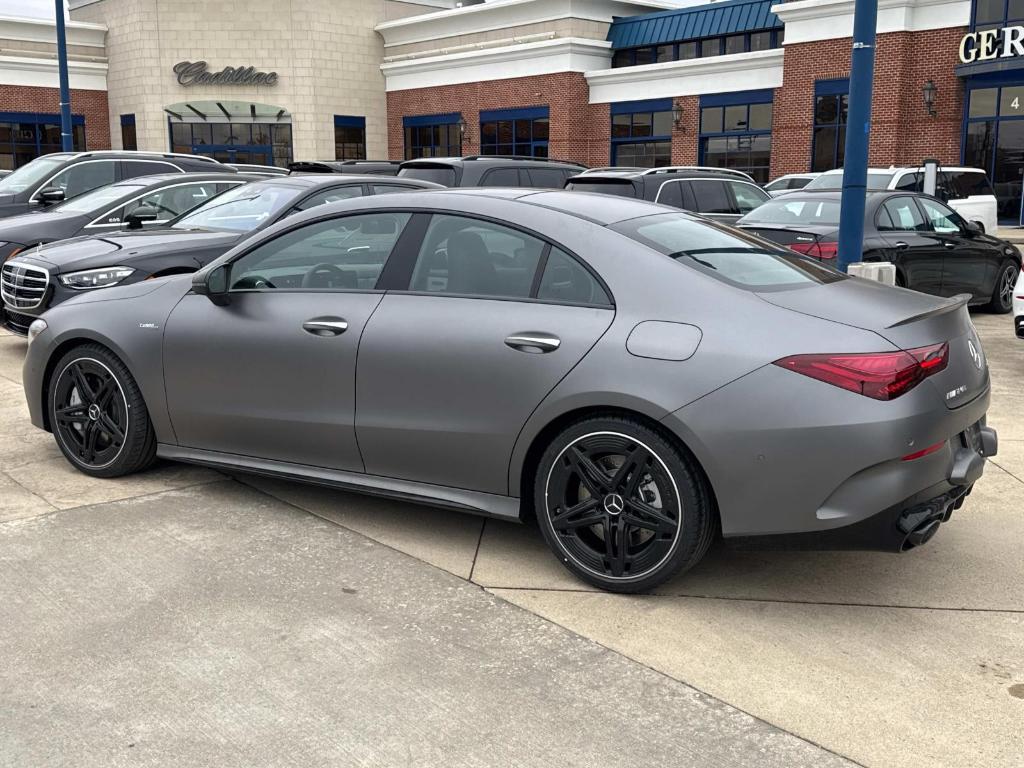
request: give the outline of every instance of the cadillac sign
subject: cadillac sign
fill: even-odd
[[[173,68],[178,83],[183,86],[208,85],[273,86],[277,84],[279,75],[275,72],[261,72],[252,67],[228,67],[216,72],[208,72],[208,64],[204,61],[184,61],[176,64]]]
[[[959,50],[959,58],[962,63],[966,64],[999,58],[1024,57],[1024,26],[1008,26],[1002,28],[982,30],[966,34],[961,40]]]

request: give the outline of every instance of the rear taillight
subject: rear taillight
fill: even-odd
[[[835,259],[838,255],[838,242],[825,242],[803,243],[798,243],[789,244],[789,249],[802,254],[822,259]]]
[[[877,353],[795,355],[775,361],[775,365],[862,395],[880,400],[893,400],[909,391],[926,378],[945,369],[948,364],[949,347],[947,343],[943,343],[904,351]]]

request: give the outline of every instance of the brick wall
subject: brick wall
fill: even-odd
[[[877,39],[869,164],[879,166],[915,164],[927,157],[935,157],[945,164],[960,162],[960,139],[963,108],[963,89],[953,70],[962,27],[921,32],[903,32],[880,34]],[[773,114],[771,176],[808,171],[811,163],[814,81],[849,76],[851,40],[843,39],[787,45],[784,62],[784,86],[776,90]],[[922,87],[931,78],[938,88],[937,117],[927,116],[923,104]]]
[[[479,115],[481,110],[515,108],[548,105],[550,118],[549,157],[582,162],[592,166],[609,164],[610,124],[609,104],[590,105],[587,83],[581,73],[566,72],[556,74],[388,92],[388,145],[390,159],[404,159],[404,142],[403,117],[428,114],[460,112],[467,126],[462,146],[464,154],[477,154],[480,148]]]
[[[72,113],[83,115],[85,122],[85,130],[87,150],[111,149],[107,94],[103,91],[72,89],[71,94]],[[59,89],[29,86],[0,85],[0,111],[31,112],[59,114],[60,110]]]

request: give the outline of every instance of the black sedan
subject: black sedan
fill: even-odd
[[[49,308],[79,293],[159,277],[196,271],[250,235],[294,213],[329,202],[370,195],[442,188],[430,182],[386,177],[324,174],[275,177],[237,187],[163,226],[152,229],[73,238],[22,252],[3,264],[0,289],[4,305],[4,325],[14,333],[25,334],[31,322]],[[326,268],[315,276],[326,287],[333,287],[334,274]]]
[[[895,265],[897,285],[939,296],[971,295],[971,305],[984,306],[997,313],[1006,313],[1012,310],[1013,287],[1021,268],[1021,253],[1015,246],[981,231],[980,227],[965,220],[948,206],[928,195],[898,191],[879,191],[867,193],[862,261],[868,262],[888,261]],[[841,193],[805,193],[793,192],[765,203],[739,220],[736,226],[827,263],[837,258]]]
[[[218,171],[214,173],[167,174],[139,177],[102,187],[45,210],[0,219],[0,262],[6,261],[27,248],[77,236],[109,234],[124,229],[141,229],[165,223],[201,205],[222,192],[251,181],[256,177]]]

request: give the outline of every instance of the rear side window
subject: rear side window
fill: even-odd
[[[487,171],[480,182],[480,186],[485,187],[515,187],[520,186],[519,175],[519,170],[516,168],[499,168]]]
[[[880,231],[918,231],[927,230],[928,228],[913,198],[907,197],[901,197],[888,200],[882,205],[885,216],[880,215],[878,221],[878,227]]]
[[[910,173],[904,173],[897,182],[894,188],[903,191],[911,191],[918,192],[922,191],[922,174],[919,172],[914,172]]]
[[[626,179],[618,180],[588,180],[584,177],[581,179],[577,179],[567,185],[566,189],[577,191],[590,192],[614,195],[632,198],[636,197],[635,189],[631,181]]]
[[[976,171],[946,171],[951,198],[960,199],[972,196],[978,196],[995,195],[986,173]]]
[[[557,248],[551,248],[540,283],[537,295],[538,299],[557,302],[591,304],[606,306],[610,306],[611,302],[605,290],[591,273],[570,256]]]
[[[169,163],[147,161],[121,160],[122,177],[126,179],[146,175],[164,174],[181,172],[181,169],[176,166]]]
[[[559,169],[539,168],[530,168],[528,171],[531,187],[535,188],[562,189],[568,176],[567,172]]]
[[[797,225],[818,224],[838,226],[841,206],[839,201],[829,200],[794,200],[782,197],[764,203],[743,219],[743,223],[765,223],[785,225]]]
[[[696,212],[711,214],[733,214],[737,212],[727,192],[725,182],[716,180],[691,181],[691,188],[696,199]]]
[[[801,177],[796,178],[792,178],[788,180],[788,184],[786,188],[791,190],[802,189],[809,184],[811,178]]]
[[[813,260],[781,248],[767,249],[764,242],[713,222],[697,220],[685,214],[667,213],[620,222],[610,228],[706,275],[737,287],[753,290],[770,290],[822,284],[845,279],[845,275]]]
[[[666,182],[661,187],[658,193],[657,202],[666,205],[672,206],[678,208],[683,208],[682,184],[679,182]]]
[[[295,210],[302,211],[324,204],[362,196],[362,189],[361,185],[351,185],[324,190],[314,194],[299,203],[295,206]]]
[[[434,166],[416,166],[403,168],[398,175],[402,177],[410,178],[437,183],[449,187],[455,186],[457,181],[455,168],[444,165],[436,165]]]
[[[71,165],[46,184],[44,188],[55,188],[62,189],[65,194],[65,199],[69,199],[103,186],[113,183],[115,179],[114,161],[87,161]]]

